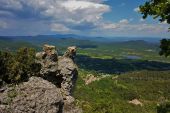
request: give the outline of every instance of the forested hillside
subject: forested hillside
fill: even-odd
[[[159,56],[159,43],[151,43],[144,41],[140,40],[120,42],[110,42],[110,43],[87,40],[62,38],[60,39],[54,39],[52,42],[57,48],[60,55],[62,55],[67,46],[75,45],[78,47],[77,54],[75,61],[79,69],[78,71],[79,75],[73,95],[76,100],[75,104],[82,108],[85,113],[140,113],[138,112],[147,113],[156,113],[158,109],[166,109],[166,107],[159,107],[158,104],[162,105],[162,103],[164,104],[170,99],[169,95],[170,90],[168,86],[170,85],[170,62],[169,64],[170,59]],[[30,70],[34,66],[34,62],[30,62],[30,60],[33,60],[35,51],[40,51],[43,44],[47,43],[46,41],[40,42],[24,42],[20,40],[11,40],[9,45],[8,40],[1,39],[0,44],[1,52],[1,70],[4,70],[1,73],[1,84],[18,83],[26,80],[33,71],[36,72],[38,70]],[[35,48],[33,49],[28,49],[24,48],[17,51],[19,47]],[[2,74],[5,70],[9,73]],[[25,51],[31,57],[26,56]]]

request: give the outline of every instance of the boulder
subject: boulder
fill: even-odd
[[[63,108],[63,99],[59,88],[58,88],[53,84],[39,77],[31,77],[28,82],[24,82],[24,83],[19,85],[15,87],[11,90],[10,88],[3,93],[3,98],[0,99],[0,103],[1,103],[0,109],[4,109],[7,108],[6,111],[13,113],[55,113],[62,112]],[[6,101],[9,100],[10,98],[10,102],[7,104],[10,105],[5,107],[5,105]],[[5,104],[3,106],[2,102],[3,103]]]
[[[137,99],[134,99],[128,102],[128,103],[136,105],[144,106],[142,105],[144,104]]]

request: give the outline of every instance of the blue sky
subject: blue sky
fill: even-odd
[[[138,12],[138,6],[147,0],[86,0],[0,0],[0,35],[28,35],[51,34],[73,34],[93,36],[118,37],[120,36],[125,37],[160,37],[164,38],[164,37],[168,38],[170,36],[170,32],[168,32],[168,26],[166,22],[160,23],[156,20],[154,20],[150,17],[144,21],[141,17],[143,16]]]

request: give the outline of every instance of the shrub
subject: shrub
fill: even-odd
[[[20,48],[16,53],[4,52],[0,52],[0,74],[1,84],[3,83],[1,82],[10,83],[8,84],[14,83],[18,83],[26,80],[31,76],[38,75],[40,68],[41,68],[39,64],[36,64],[35,59],[35,50],[31,48]]]
[[[157,113],[169,113],[170,111],[170,102],[165,102],[157,106]]]

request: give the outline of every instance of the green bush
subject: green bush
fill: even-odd
[[[31,76],[36,75],[38,74],[40,69],[40,65],[35,63],[35,50],[31,48],[20,48],[16,53],[6,52],[0,52],[0,76],[1,86],[3,81],[3,83],[6,83],[10,84],[13,83],[18,83],[26,80]]]
[[[165,102],[157,106],[157,113],[169,113],[170,111],[170,102]]]

